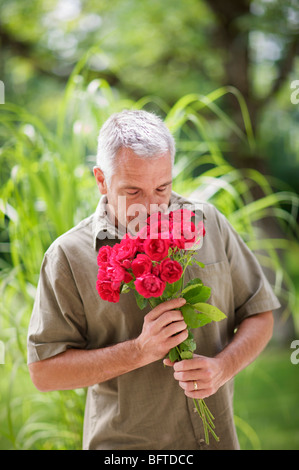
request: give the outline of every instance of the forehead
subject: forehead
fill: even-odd
[[[131,183],[138,181],[147,181],[154,180],[156,183],[166,178],[171,177],[172,167],[171,157],[169,153],[162,156],[155,156],[148,158],[141,157],[137,155],[130,149],[121,149],[117,156],[117,169],[116,167],[115,175],[119,181],[127,180]]]

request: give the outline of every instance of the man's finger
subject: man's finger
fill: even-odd
[[[202,369],[208,366],[208,360],[205,356],[201,356],[197,355],[194,354],[193,358],[191,359],[183,360],[175,363],[174,365],[174,369],[176,372],[180,372],[197,369]]]
[[[173,299],[163,302],[157,306],[151,311],[147,314],[150,320],[153,320],[157,319],[160,315],[166,311],[179,308],[183,306],[186,302],[187,301],[183,298],[175,298],[177,299]]]
[[[163,364],[166,366],[173,367],[173,366],[175,363],[169,360],[171,359],[167,358],[163,360]]]

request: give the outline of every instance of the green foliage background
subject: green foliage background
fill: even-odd
[[[53,240],[95,209],[99,195],[91,172],[95,159],[97,133],[101,125],[111,113],[126,108],[142,108],[158,112],[165,120],[177,140],[177,154],[174,171],[174,190],[212,202],[225,214],[260,260],[283,306],[277,314],[274,338],[264,354],[236,379],[236,423],[243,448],[298,448],[299,415],[296,411],[296,392],[298,388],[298,366],[290,363],[290,344],[299,334],[298,284],[298,134],[299,106],[290,102],[291,82],[299,78],[298,46],[299,18],[298,4],[293,1],[231,1],[226,2],[195,0],[163,2],[130,0],[113,2],[86,0],[48,2],[44,0],[35,0],[27,4],[18,0],[0,1],[0,34],[1,50],[0,79],[5,83],[5,104],[0,104],[0,295],[0,340],[5,344],[5,364],[0,365],[0,449],[80,449],[85,390],[41,394],[35,390],[29,379],[26,363],[26,336],[43,254]]]

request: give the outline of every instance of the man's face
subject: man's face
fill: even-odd
[[[105,181],[101,180],[101,170],[95,169],[95,174],[101,194],[107,194],[109,208],[112,208],[116,218],[122,225],[138,231],[144,224],[145,219],[149,214],[160,210],[165,211],[169,204],[172,187],[172,167],[170,154],[157,158],[140,158],[130,149],[122,148],[117,155],[117,167],[115,173],[111,179],[110,186],[107,186]]]

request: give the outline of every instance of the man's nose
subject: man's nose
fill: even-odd
[[[159,206],[157,202],[156,202],[152,199],[147,199],[143,202],[144,208],[145,213],[146,211],[147,217],[155,212],[156,212],[159,210]]]

